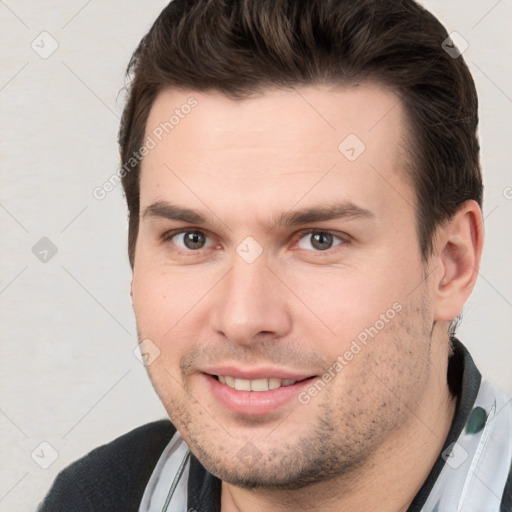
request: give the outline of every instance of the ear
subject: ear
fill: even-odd
[[[461,312],[463,307],[474,287],[478,273],[483,245],[483,222],[481,209],[475,201],[469,200],[462,205],[450,221],[440,226],[436,234],[435,257],[441,270],[435,273],[434,291],[435,317],[437,321],[451,321]]]

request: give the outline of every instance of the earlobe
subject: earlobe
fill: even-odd
[[[470,295],[474,287],[478,273],[483,244],[483,221],[480,207],[475,201],[471,200],[464,203],[450,221],[440,227],[436,238],[437,256],[442,269],[435,283],[435,320],[440,321],[451,321],[459,314]]]

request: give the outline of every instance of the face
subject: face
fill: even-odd
[[[146,135],[156,142],[143,159],[140,186],[141,217],[135,257],[132,291],[139,336],[158,356],[147,368],[153,384],[170,417],[203,465],[216,476],[234,485],[293,488],[350,471],[367,461],[372,453],[407,426],[423,401],[431,366],[431,332],[433,321],[430,291],[418,244],[413,190],[404,177],[404,114],[396,95],[373,84],[350,88],[304,87],[294,90],[271,90],[247,100],[235,101],[222,95],[172,90],[159,94],[148,118]],[[166,134],[161,127],[177,109],[182,113]]]

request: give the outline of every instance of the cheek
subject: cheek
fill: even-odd
[[[143,270],[141,266],[135,268],[132,284],[133,303],[141,349],[149,347],[151,352],[158,355],[146,368],[149,377],[155,389],[171,418],[177,425],[181,425],[182,411],[187,409],[186,397],[182,393],[183,381],[180,368],[180,363],[189,346],[192,333],[191,325],[187,323],[187,312],[191,307],[183,293],[180,281],[153,267]]]
[[[132,300],[136,319],[138,335],[140,340],[150,340],[150,345],[155,344],[160,352],[158,360],[147,368],[151,378],[158,369],[161,363],[166,360],[165,364],[168,365],[168,350],[173,333],[173,327],[179,322],[180,312],[174,303],[173,298],[177,296],[171,293],[170,284],[160,273],[152,270],[142,272],[140,267],[135,268],[132,286]]]
[[[164,336],[166,331],[175,323],[175,317],[169,315],[169,311],[174,311],[170,302],[173,296],[170,294],[169,283],[154,271],[141,271],[140,268],[136,268],[133,279],[132,290],[132,300],[138,327],[140,331],[140,335],[154,339],[160,339]]]
[[[347,345],[368,327],[381,320],[381,315],[385,316],[384,320],[395,317],[396,312],[393,306],[400,308],[397,302],[401,304],[399,288],[396,284],[384,279],[380,275],[376,276],[369,272],[364,272],[357,268],[343,268],[321,269],[304,267],[300,272],[296,270],[288,275],[286,283],[300,301],[298,313],[295,318],[300,328],[309,331],[308,338],[317,342],[325,338],[327,342],[325,349],[338,351],[345,350]],[[297,298],[291,297],[292,301],[297,302]]]
[[[207,296],[215,281],[199,271],[191,272],[190,268],[184,269],[166,267],[162,265],[149,265],[145,267],[136,265],[132,283],[132,298],[139,338],[151,340],[159,349],[165,364],[176,368],[180,359],[193,342],[201,338],[198,332],[206,327],[208,316],[203,303],[207,303]]]
[[[155,264],[144,266],[135,267],[132,288],[133,296],[132,298],[136,316],[142,323],[150,325],[154,328],[160,327],[164,330],[159,334],[162,335],[182,318],[195,302],[199,300],[201,291],[198,286],[202,282],[175,269],[171,270],[162,265]]]

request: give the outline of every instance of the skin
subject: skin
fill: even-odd
[[[312,86],[283,90],[272,89],[249,99],[235,101],[221,94],[179,90],[163,90],[153,104],[147,124],[147,135],[192,95],[199,103],[142,161],[140,200],[141,214],[132,285],[132,296],[140,340],[149,339],[160,349],[160,356],[147,368],[153,385],[175,425],[203,465],[222,480],[222,511],[307,510],[340,511],[406,511],[439,455],[454,415],[455,400],[448,391],[446,376],[449,351],[448,322],[458,314],[474,286],[482,245],[481,212],[473,200],[464,204],[451,221],[444,224],[436,231],[434,254],[425,262],[421,257],[417,235],[414,191],[406,178],[406,118],[396,95],[374,83],[344,88]],[[266,415],[239,414],[226,409],[213,394],[204,375],[205,368],[221,364],[254,369],[269,366],[320,378],[365,328],[373,326],[395,303],[402,309],[305,405],[293,398]],[[370,213],[292,226],[275,224],[281,214],[345,201]],[[168,219],[151,213],[150,205],[165,201],[201,212],[210,220],[205,225]],[[349,161],[337,148],[348,134],[356,134],[367,148],[355,161]],[[236,248],[250,235],[264,252],[250,264],[238,255]],[[204,248],[188,248],[182,235],[163,235],[179,228],[200,233]],[[308,230],[335,235],[328,250],[319,250]],[[250,448],[257,462],[247,462],[238,453]]]

